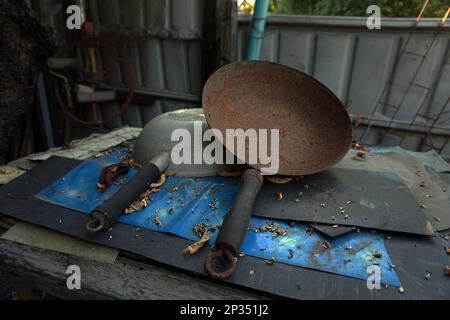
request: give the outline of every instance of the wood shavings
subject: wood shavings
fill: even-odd
[[[322,240],[321,246],[322,250],[327,250],[331,248],[331,243],[329,241],[325,240],[323,242]]]
[[[99,182],[96,185],[97,190],[101,193],[105,193],[106,192],[106,188],[108,188],[103,184]]]
[[[207,227],[202,223],[198,224],[193,228],[194,233],[200,238],[204,236],[203,235],[206,231],[207,233]]]
[[[139,195],[138,199],[131,204],[125,211],[125,214],[128,215],[142,210],[146,208],[150,202],[150,198],[152,193],[155,193],[161,191],[158,189],[149,189]]]
[[[140,211],[144,209],[148,206],[149,200],[147,197],[145,197],[135,201],[125,210],[125,214],[127,215],[132,214],[136,212]]]
[[[448,276],[450,276],[450,267],[447,265],[445,265],[444,268],[444,274]]]
[[[208,207],[213,210],[217,210],[219,207],[219,200],[215,198],[211,200],[210,200],[208,204]]]
[[[283,193],[279,192],[278,191],[275,195],[276,199],[279,201],[281,201],[283,198]]]
[[[364,152],[369,154],[370,153],[369,149],[358,142],[359,141],[353,140],[352,143],[352,149],[359,151]]]
[[[273,237],[284,236],[285,236],[289,233],[287,231],[281,228],[273,226],[272,224],[267,224],[267,225],[259,227],[260,228],[255,229],[255,232],[263,232],[267,231],[273,233]]]
[[[176,172],[174,171],[166,171],[165,174],[166,177],[172,177],[176,176]]]
[[[358,142],[356,141],[352,141],[352,149],[356,150],[357,151],[356,155],[357,156],[352,159],[359,160],[365,160],[368,155],[372,155],[371,154],[368,148],[362,145]]]
[[[158,227],[162,227],[163,225],[155,216],[153,220],[153,225]]]
[[[130,155],[126,155],[128,156],[123,157],[121,161],[125,164],[129,166],[131,168],[139,168],[143,167],[139,164],[133,159],[132,159]]]
[[[204,228],[204,231],[201,237],[201,239],[193,244],[189,245],[188,247],[183,250],[183,255],[192,255],[196,253],[204,247],[210,239],[210,237],[206,228]]]
[[[153,188],[159,188],[165,184],[166,180],[166,175],[164,174],[162,174],[159,179],[158,182],[150,184],[150,187]]]

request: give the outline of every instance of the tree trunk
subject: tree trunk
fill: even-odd
[[[32,112],[34,96],[34,89],[38,75],[45,66],[47,57],[53,54],[56,48],[53,40],[51,31],[43,26],[24,0],[0,1],[0,28],[1,32],[0,43],[0,158],[0,164],[12,160],[14,149],[20,149],[21,138],[25,123],[26,115]]]

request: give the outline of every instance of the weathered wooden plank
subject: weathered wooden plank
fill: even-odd
[[[226,300],[249,299],[261,299],[261,297],[239,290],[147,264],[132,265],[125,260],[120,258],[112,265],[64,254],[23,245],[0,238],[0,268],[13,280],[19,280],[55,296],[66,299],[168,299],[174,300],[185,299],[222,299]],[[78,265],[81,270],[81,290],[69,290],[66,286],[67,275],[66,270],[69,265]]]

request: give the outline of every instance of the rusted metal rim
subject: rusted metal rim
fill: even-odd
[[[236,262],[235,258],[228,250],[224,249],[220,249],[213,252],[208,255],[204,263],[204,268],[207,274],[212,278],[218,280],[224,280],[230,277],[235,272],[236,268]],[[224,257],[228,263],[227,270],[223,272],[218,272],[213,269],[213,265],[215,260],[220,257]]]
[[[248,129],[265,130],[278,129],[280,141],[279,150],[279,175],[294,176],[314,174],[325,170],[337,163],[347,152],[351,144],[352,138],[351,120],[344,106],[334,93],[318,81],[304,73],[286,66],[264,61],[240,61],[222,67],[209,78],[203,90],[203,106],[205,116],[210,127],[221,131],[224,137],[216,137],[227,147],[225,129]],[[266,167],[258,156],[258,163],[249,163],[248,158],[243,159],[237,155],[237,150],[227,149],[253,167],[259,170]],[[248,155],[249,144],[247,139],[245,146]]]

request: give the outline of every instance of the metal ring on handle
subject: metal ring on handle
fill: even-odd
[[[236,268],[236,262],[235,258],[229,251],[225,249],[220,249],[222,250],[217,250],[213,253],[209,254],[206,259],[204,264],[204,268],[207,274],[212,278],[218,280],[224,280],[228,278],[235,272]],[[219,258],[223,257],[227,260],[228,266],[227,270],[223,272],[218,272],[214,271],[212,266],[215,259]]]
[[[105,221],[97,216],[93,218],[91,218],[87,221],[85,226],[88,231],[94,233],[98,232],[102,230],[103,230]]]

